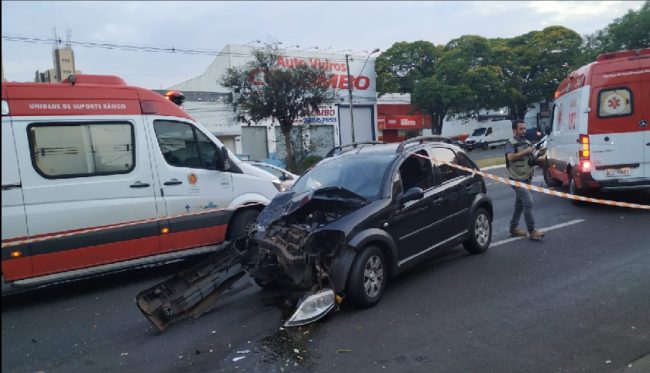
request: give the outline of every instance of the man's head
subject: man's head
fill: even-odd
[[[514,120],[512,123],[512,128],[514,136],[521,138],[525,137],[526,129],[526,125],[524,121],[522,120]]]

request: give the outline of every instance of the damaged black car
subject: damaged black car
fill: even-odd
[[[421,137],[398,143],[357,143],[333,149],[328,156],[298,179],[290,191],[278,194],[258,216],[256,226],[248,238],[237,241],[229,250],[237,255],[212,261],[222,266],[202,272],[216,274],[225,282],[228,276],[238,277],[246,270],[260,287],[267,288],[292,288],[305,291],[305,295],[291,318],[286,321],[285,326],[301,325],[317,320],[343,301],[362,307],[371,307],[379,302],[389,279],[444,249],[461,244],[472,254],[485,253],[491,241],[493,209],[482,176],[451,166],[456,165],[478,170],[477,166],[460,148],[437,137],[427,138]],[[138,295],[138,304],[145,315],[160,313],[165,301],[154,301],[156,288],[159,295],[168,289],[161,289],[160,285]],[[178,311],[168,307],[165,312],[173,314]],[[237,270],[231,270],[236,262]]]

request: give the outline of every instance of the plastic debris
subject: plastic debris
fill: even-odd
[[[128,352],[124,352],[119,355],[121,356],[128,356]]]
[[[246,349],[247,350],[236,351],[236,353],[241,354],[245,354],[250,353],[250,350]]]
[[[245,356],[239,356],[234,358],[231,360],[234,362],[236,362],[245,358]]]
[[[339,349],[338,348],[337,353],[349,353],[353,351],[350,349]]]

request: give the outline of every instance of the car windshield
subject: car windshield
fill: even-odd
[[[342,156],[323,163],[318,165],[301,177],[292,188],[294,192],[299,193],[329,187],[340,187],[348,190],[369,200],[377,200],[380,191],[381,181],[383,176],[389,163],[395,158],[395,154],[355,154],[351,156]]]
[[[478,128],[474,130],[471,136],[479,136],[483,134],[486,130],[486,128]]]

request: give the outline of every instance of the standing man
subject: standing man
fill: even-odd
[[[538,160],[531,157],[534,149],[530,142],[525,138],[526,126],[524,120],[517,120],[512,122],[513,136],[506,144],[505,151],[506,161],[506,165],[510,179],[524,183],[530,184],[532,180],[535,165]],[[528,189],[512,186],[515,191],[516,196],[515,205],[509,228],[510,235],[514,237],[522,237],[527,235],[532,240],[539,240],[544,236],[544,232],[535,229],[535,223],[532,211],[533,206],[531,193]],[[523,211],[527,232],[522,229],[517,227],[522,213]]]

